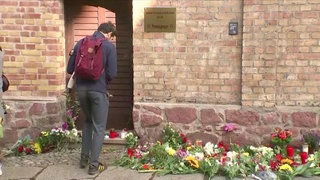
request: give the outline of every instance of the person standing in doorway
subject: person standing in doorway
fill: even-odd
[[[106,169],[105,163],[98,162],[104,139],[108,115],[109,103],[107,92],[109,82],[115,78],[117,74],[117,56],[116,47],[110,41],[116,34],[116,26],[111,22],[110,22],[100,24],[97,30],[93,33],[93,37],[106,39],[102,41],[102,59],[104,66],[104,70],[98,80],[91,80],[80,78],[75,73],[75,84],[76,94],[80,104],[80,106],[85,116],[85,118],[82,130],[82,139],[80,163],[80,168],[84,168],[89,164],[88,174],[94,175]],[[75,70],[77,51],[78,51],[81,43],[84,39],[82,39],[76,43],[73,50],[70,55],[67,67],[67,73],[72,75]]]

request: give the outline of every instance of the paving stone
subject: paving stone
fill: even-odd
[[[153,174],[151,173],[139,173],[136,171],[125,168],[113,166],[109,167],[108,168],[108,169],[102,172],[95,180],[109,180],[107,179],[114,180],[148,180],[152,179]]]
[[[43,168],[39,167],[4,167],[2,168],[3,174],[0,176],[0,180],[18,179],[31,179],[35,177],[36,177],[37,174],[41,172]]]
[[[37,177],[36,180],[57,180],[62,178],[63,179],[92,179],[96,177],[88,174],[88,170],[87,168],[83,169],[80,169],[79,166],[75,165],[64,165],[60,164],[58,165],[54,165],[46,167]]]

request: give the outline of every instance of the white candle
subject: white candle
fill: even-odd
[[[303,144],[302,148],[302,152],[304,152],[308,153],[308,144]]]
[[[126,137],[127,133],[126,131],[122,131],[120,135],[121,138],[124,139]]]

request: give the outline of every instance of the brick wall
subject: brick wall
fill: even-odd
[[[144,140],[152,140],[160,137],[162,127],[169,122],[188,135],[194,140],[198,138],[216,141],[230,139],[223,134],[223,125],[230,122],[239,124],[239,136],[235,137],[240,143],[259,144],[270,143],[270,135],[275,127],[290,128],[294,133],[294,144],[300,144],[300,130],[311,129],[317,130],[319,123],[319,95],[320,65],[319,60],[320,2],[315,0],[305,2],[296,0],[288,1],[254,0],[214,0],[184,0],[180,1],[170,0],[157,1],[147,0],[142,1],[133,0],[134,38],[134,103],[133,116],[135,129]],[[152,33],[144,32],[143,25],[143,7],[176,7],[177,13],[177,28],[175,33]],[[228,25],[232,20],[239,23],[239,34],[234,36],[228,35]]]
[[[273,128],[286,126],[294,131],[295,140],[298,141],[300,131],[304,129],[316,129],[319,125],[319,74],[320,41],[319,16],[320,2],[316,0],[303,1],[297,0],[288,1],[256,0],[133,0],[133,35],[134,103],[133,114],[134,128],[143,139],[151,140],[159,135],[164,124],[170,122],[194,138],[204,138],[217,141],[226,138],[221,132],[222,125],[229,122],[237,123],[240,127],[239,141],[255,144],[266,143]],[[22,0],[16,1],[0,0],[1,7],[0,14],[0,44],[6,51],[4,67],[12,84],[9,92],[5,93],[4,98],[12,108],[5,123],[6,133],[16,138],[32,132],[40,131],[39,127],[52,126],[60,120],[64,109],[64,99],[60,97],[65,85],[64,28],[63,1],[53,0],[42,1],[32,0]],[[143,7],[177,7],[177,27],[175,33],[144,33]],[[239,23],[239,35],[228,35],[228,25],[230,21]]]
[[[50,129],[61,123],[62,119],[65,114],[65,97],[61,96],[65,88],[65,53],[63,3],[63,1],[51,0],[40,1],[36,0],[20,0],[16,1],[6,0],[0,0],[0,44],[5,51],[4,64],[4,72],[8,77],[10,81],[10,86],[9,91],[5,92],[3,98],[5,103],[11,107],[4,122],[5,132],[5,138],[0,141],[0,147],[4,144],[13,143],[18,139],[26,135],[37,136],[41,131]]]
[[[152,1],[145,1],[133,0],[134,9],[133,18],[135,22],[134,27],[134,100],[137,102],[175,102],[231,104],[240,104],[241,99],[241,27],[240,30],[239,35],[233,36],[228,35],[228,25],[230,21],[234,21],[239,22],[239,27],[242,26],[242,4],[240,0],[223,1],[190,0],[176,1],[172,0]],[[161,7],[176,7],[176,23],[177,25],[175,33],[144,33],[143,8],[148,6]]]
[[[320,78],[320,64],[319,60],[320,56],[320,2],[315,0],[311,1],[256,1],[244,0],[244,18],[242,68],[242,104],[246,106],[264,106],[269,107],[282,105],[289,106],[319,106],[320,94],[319,82]]]
[[[0,0],[1,6],[0,15],[1,17],[0,22],[0,44],[5,51],[4,67],[4,71],[8,76],[11,82],[10,91],[6,92],[6,96],[21,97],[25,96],[38,97],[52,97],[59,96],[64,89],[65,85],[64,40],[64,27],[63,6],[60,1],[52,0],[47,1],[25,0],[12,1]]]

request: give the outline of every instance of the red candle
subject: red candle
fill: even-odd
[[[290,146],[288,146],[287,149],[287,156],[290,157],[294,157],[294,148]]]
[[[129,157],[130,158],[134,156],[134,148],[128,148],[127,151],[127,153]]]
[[[306,162],[308,158],[308,154],[305,152],[301,152],[300,157],[301,155],[301,160],[302,164],[306,164]]]

